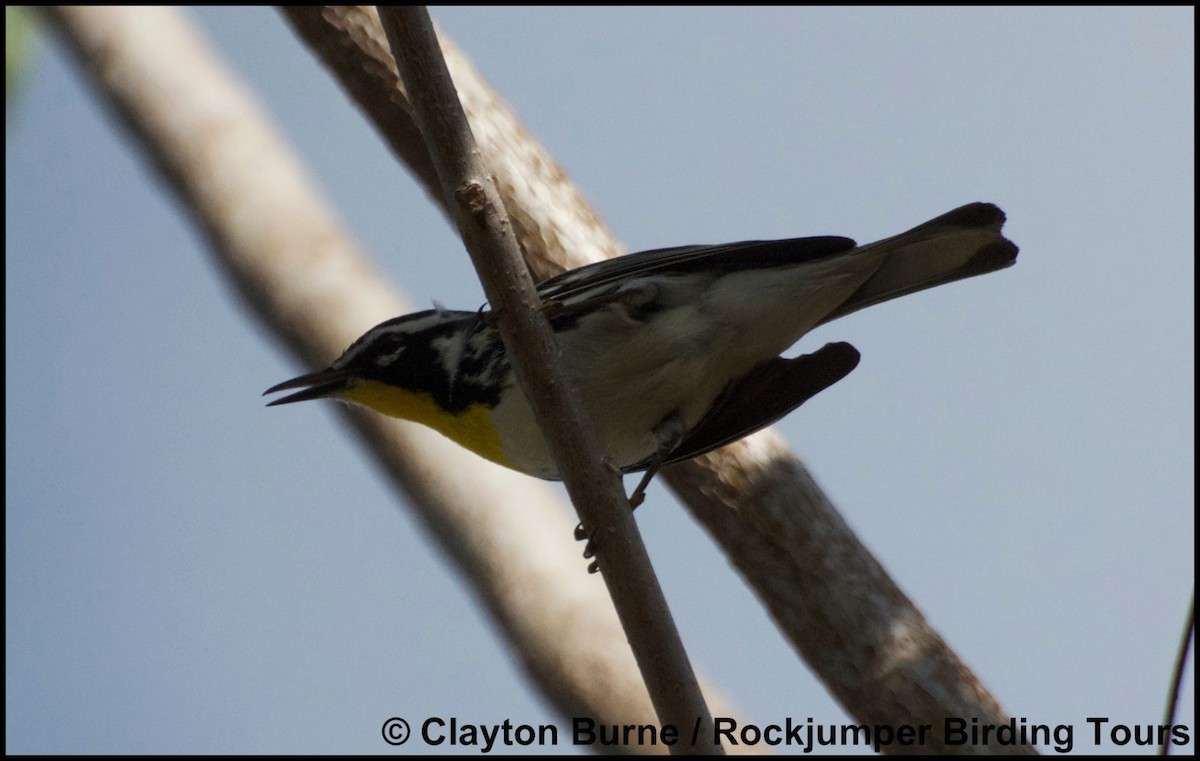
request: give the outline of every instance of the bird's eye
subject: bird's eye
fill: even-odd
[[[370,352],[373,362],[379,366],[386,366],[395,362],[404,351],[407,345],[406,336],[400,334],[390,333],[378,336],[372,344]]]

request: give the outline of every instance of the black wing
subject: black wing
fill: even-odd
[[[760,363],[749,374],[725,388],[711,409],[666,458],[662,465],[692,458],[744,437],[775,422],[820,392],[847,376],[859,363],[860,353],[848,342],[829,343],[812,354],[789,359],[776,358]],[[629,467],[628,471],[643,470],[652,463],[650,459]]]
[[[538,284],[538,292],[543,300],[560,300],[580,291],[638,276],[664,271],[683,272],[698,270],[733,270],[774,267],[811,261],[847,252],[855,248],[855,242],[847,237],[822,236],[768,241],[748,241],[718,245],[693,245],[644,251],[595,263],[562,273]]]

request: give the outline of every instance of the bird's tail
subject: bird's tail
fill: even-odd
[[[881,266],[853,295],[820,322],[827,322],[866,307],[897,297],[942,284],[999,270],[1015,263],[1019,248],[1000,233],[1006,218],[1004,212],[994,204],[978,202],[963,206],[898,235],[859,248],[853,256],[881,256]]]

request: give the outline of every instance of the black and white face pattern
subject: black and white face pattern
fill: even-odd
[[[377,325],[357,340],[332,366],[336,369],[350,369],[363,380],[374,381],[431,395],[437,404],[451,414],[459,414],[477,403],[494,408],[511,379],[510,369],[502,341],[496,331],[485,326],[476,312],[427,310],[396,318]]]

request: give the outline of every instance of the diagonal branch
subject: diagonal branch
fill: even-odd
[[[863,723],[929,724],[935,729],[925,751],[1033,751],[1027,746],[947,747],[941,729],[947,716],[1004,724],[1009,718],[970,669],[952,651],[856,537],[798,459],[769,430],[700,458],[663,469],[666,479],[746,577],[787,636],[850,714]],[[543,277],[587,262],[599,251],[609,254],[620,250],[565,175],[443,35],[442,44],[490,173],[495,179],[532,270]],[[411,108],[386,53],[383,32],[370,9],[346,7],[286,8],[284,12],[296,30],[325,62],[403,160],[410,154]],[[427,172],[419,159],[409,166],[428,187]]]
[[[486,292],[513,365],[584,525],[595,532],[599,565],[662,724],[700,730],[672,751],[720,753],[709,713],[624,495],[619,475],[607,461],[595,429],[559,359],[561,353],[525,265],[498,194],[482,166],[476,144],[441,53],[428,13],[423,6],[382,8],[382,20],[443,191]]]

